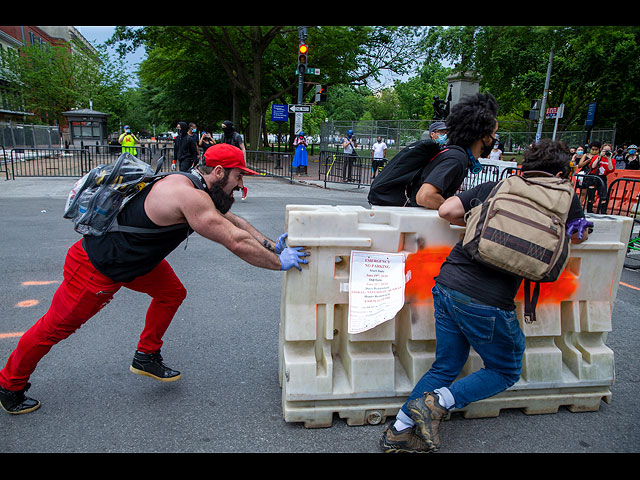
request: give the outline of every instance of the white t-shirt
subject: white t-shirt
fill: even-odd
[[[386,144],[383,142],[377,142],[373,144],[373,152],[374,150],[373,157],[376,158],[384,158],[384,152],[387,148]]]
[[[502,151],[498,149],[492,149],[491,154],[490,152],[489,159],[492,160],[500,160],[500,157],[502,153]]]

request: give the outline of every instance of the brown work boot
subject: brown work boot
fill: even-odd
[[[441,406],[438,400],[438,395],[428,391],[424,396],[410,401],[407,405],[411,419],[416,423],[415,431],[432,451],[437,451],[440,446],[439,428],[441,420],[448,416],[448,410]]]
[[[415,432],[415,428],[408,428],[398,432],[391,423],[385,429],[380,440],[380,446],[385,453],[428,453],[431,451],[429,447]]]

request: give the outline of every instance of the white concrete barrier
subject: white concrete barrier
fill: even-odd
[[[465,230],[439,219],[437,212],[420,208],[290,205],[285,212],[289,246],[306,246],[311,252],[310,262],[301,273],[294,269],[284,274],[279,339],[279,378],[282,389],[283,416],[286,422],[303,422],[307,428],[331,426],[335,413],[351,425],[376,424],[396,414],[416,383],[435,360],[435,335],[432,300],[430,291],[441,264]],[[461,410],[465,417],[497,416],[502,408],[521,408],[527,413],[550,413],[565,405],[572,411],[597,410],[602,399],[609,401],[614,377],[613,351],[604,343],[612,328],[611,316],[632,222],[629,217],[589,216],[596,226],[588,241],[572,246],[569,264],[557,282],[542,285],[535,324],[521,324],[527,343],[520,381],[506,391],[492,398],[473,403]],[[394,318],[362,333],[349,334],[347,329],[349,305],[349,261],[352,250],[408,254],[405,266],[411,277],[405,287],[405,305]],[[472,351],[461,377],[482,367],[482,360]],[[522,319],[522,293],[516,297],[517,316]]]

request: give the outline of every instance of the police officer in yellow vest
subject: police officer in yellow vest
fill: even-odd
[[[130,127],[127,124],[124,128],[124,133],[121,134],[118,141],[122,146],[122,153],[128,152],[132,155],[137,155],[137,150],[135,147],[135,143],[140,141],[135,137],[135,135],[131,133]]]

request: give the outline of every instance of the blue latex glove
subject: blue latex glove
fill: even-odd
[[[286,247],[287,249],[287,244],[286,239],[288,235],[288,233],[283,233],[285,234],[280,235],[275,245],[275,253],[279,255]]]
[[[567,227],[567,233],[570,238],[576,231],[578,234],[578,239],[581,240],[585,231],[587,228],[591,229],[594,227],[594,223],[586,220],[585,218],[577,218],[568,222]]]
[[[304,258],[310,254],[302,249],[305,247],[286,247],[279,256],[281,263],[281,270],[284,271],[288,270],[294,267],[300,271],[302,270],[300,264],[307,264],[308,260]]]

